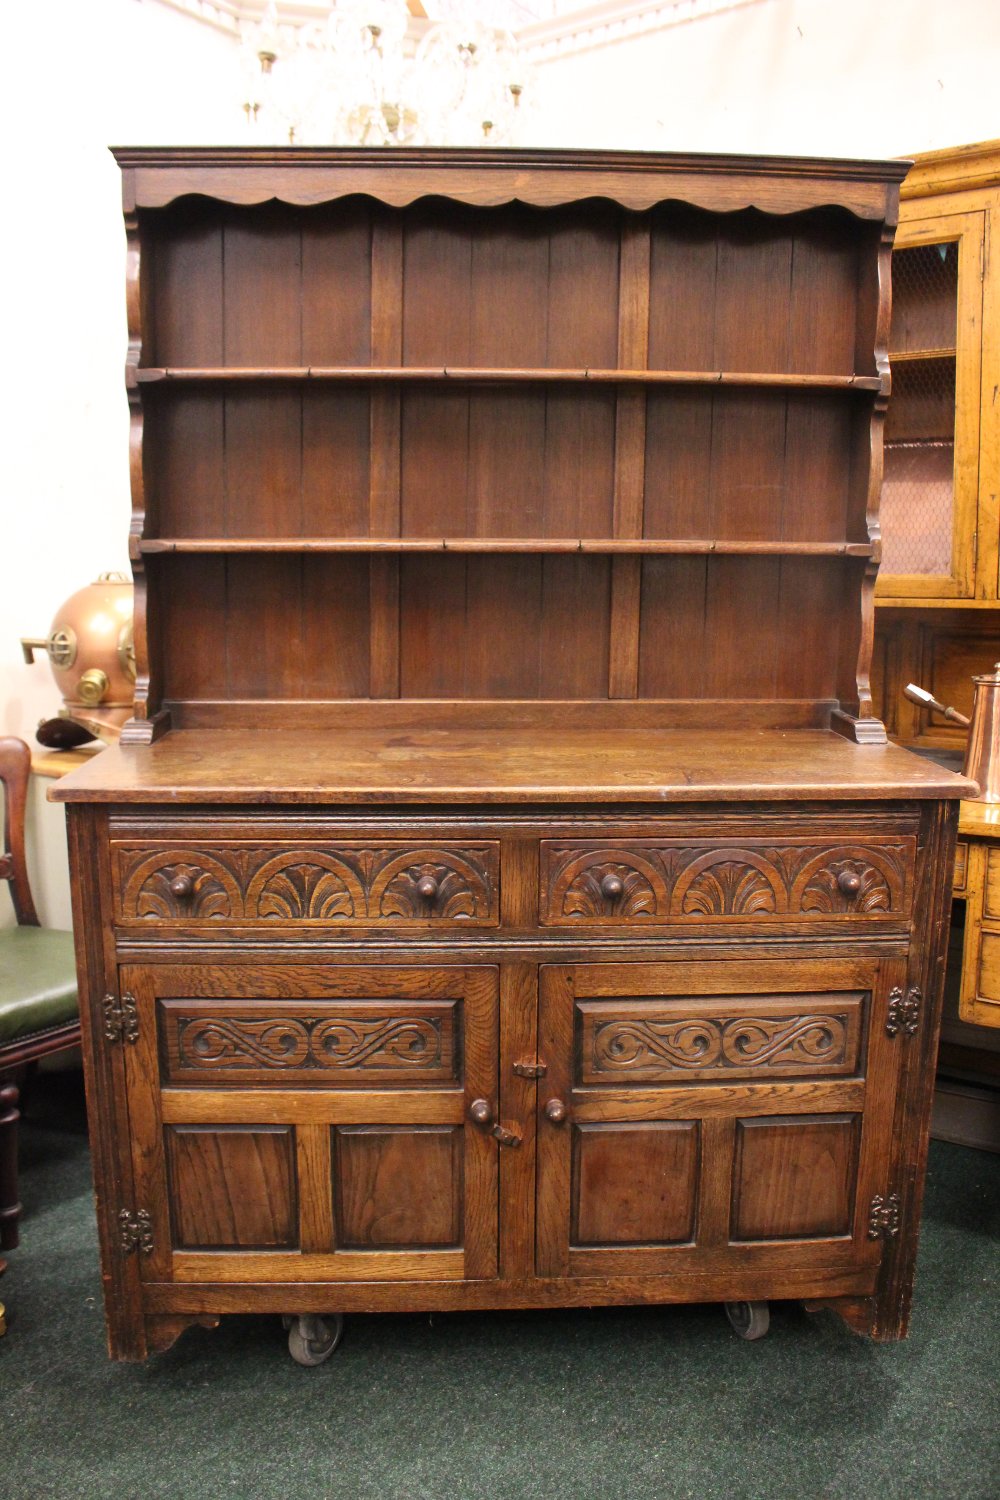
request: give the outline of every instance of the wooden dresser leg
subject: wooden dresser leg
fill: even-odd
[[[827,1309],[837,1314],[852,1331],[862,1335],[875,1336],[876,1310],[874,1298],[850,1298],[843,1297],[827,1299],[808,1299],[803,1302],[803,1306],[807,1312],[813,1313]]]

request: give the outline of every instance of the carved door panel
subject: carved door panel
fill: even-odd
[[[471,1105],[480,1100],[495,1112],[497,1097],[498,972],[491,967],[389,968],[284,964],[279,967],[164,964],[122,969],[122,987],[134,998],[138,1036],[126,1050],[133,1165],[145,1242],[137,1245],[146,1279],[193,1281],[325,1281],[489,1278],[497,1274],[497,1142]]]
[[[874,1199],[886,1202],[893,1188],[878,1175],[888,1153],[900,1056],[909,1039],[899,1011],[905,968],[900,960],[857,960],[546,967],[541,970],[539,1057],[548,1068],[539,1090],[537,1263],[540,1274],[593,1276],[682,1272],[875,1267],[882,1244],[870,1235]]]

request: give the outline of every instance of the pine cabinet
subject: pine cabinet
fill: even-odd
[[[718,1301],[752,1308],[742,1328],[757,1330],[767,1298],[800,1298],[881,1339],[902,1337],[909,1317],[960,779],[888,744],[870,690],[889,318],[889,265],[900,165],[570,152],[122,150],[126,210],[137,678],[135,710],[120,743],[55,789],[67,805],[109,1337],[112,1355],[135,1360],[232,1311],[289,1316],[293,1351],[309,1363],[318,1317],[346,1312]]]
[[[993,251],[1000,231],[1000,142],[987,143],[917,156],[901,188],[900,222],[893,253],[893,306],[889,345],[893,392],[887,419],[885,471],[881,517],[882,563],[877,589],[878,617],[873,680],[876,705],[891,734],[903,743],[942,749],[962,749],[965,732],[901,697],[906,682],[915,681],[967,714],[971,711],[973,673],[987,671],[1000,653],[998,574],[1000,567],[1000,409],[994,397],[1000,378],[1000,274]]]

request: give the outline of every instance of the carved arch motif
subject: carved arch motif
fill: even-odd
[[[786,885],[778,868],[764,856],[743,848],[712,850],[696,859],[684,869],[674,885],[670,909],[672,915],[745,916],[763,913],[770,915],[786,912],[788,899]]]
[[[287,920],[304,919],[334,920],[356,918],[365,914],[366,904],[364,888],[356,872],[345,861],[321,852],[292,851],[275,856],[256,871],[247,888],[246,915],[251,918]]]
[[[369,916],[410,921],[434,916],[454,920],[483,918],[489,916],[492,906],[491,882],[485,862],[478,865],[456,853],[435,848],[409,850],[391,859],[379,869],[371,884],[368,899]],[[437,892],[433,898],[425,898],[418,889],[420,881],[428,876],[436,882]]]
[[[651,862],[632,850],[610,848],[576,854],[558,871],[551,893],[551,908],[558,916],[583,919],[610,917],[634,919],[651,919],[661,914],[667,903],[667,889],[664,877]],[[600,883],[609,875],[617,877],[623,886],[621,894],[612,898],[604,894]]]
[[[146,859],[129,873],[122,900],[123,914],[126,919],[165,919],[232,920],[244,916],[243,896],[236,878],[220,861],[205,851],[162,851]],[[191,882],[191,894],[184,896],[177,896],[171,889],[172,882],[185,878]]]
[[[792,888],[792,909],[823,914],[889,912],[901,909],[903,905],[904,877],[900,862],[887,850],[877,850],[860,846],[846,845],[835,849],[828,849],[807,862],[798,873]],[[845,894],[838,881],[843,873],[858,877],[860,884],[856,894]]]

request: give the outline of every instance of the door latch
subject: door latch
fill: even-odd
[[[498,1124],[493,1127],[492,1134],[501,1146],[513,1147],[517,1147],[521,1144],[522,1138],[521,1136],[504,1128],[504,1127]]]

